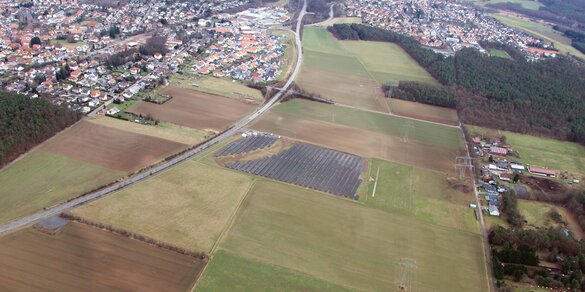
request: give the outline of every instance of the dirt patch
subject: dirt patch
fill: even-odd
[[[127,172],[139,169],[156,162],[185,148],[187,145],[174,142],[150,136],[143,135],[120,130],[84,121],[78,125],[65,133],[59,139],[51,141],[42,148],[44,150],[73,159],[87,162],[105,167],[111,169]]]
[[[556,181],[546,178],[542,177],[528,176],[522,176],[520,180],[523,183],[527,185],[532,189],[536,191],[540,191],[546,193],[554,194],[558,194],[562,193],[566,191],[566,187],[560,183]]]
[[[145,102],[140,102],[134,107],[130,111],[136,114],[149,115],[159,120],[166,121],[180,125],[202,130],[211,129],[218,131],[222,130],[252,111],[254,106],[240,101],[216,95],[209,94],[190,89],[182,88],[173,86],[169,86],[159,91],[162,94],[174,97],[167,102],[161,105]]]
[[[464,181],[458,179],[454,177],[448,177],[447,180],[449,187],[463,193],[470,193],[473,191],[473,187],[470,184],[468,180],[464,180]]]
[[[133,291],[186,291],[191,287],[205,264],[189,256],[168,251],[131,239],[76,223],[67,224],[62,233],[55,236],[49,236],[29,228],[0,238],[0,291],[28,291],[37,290],[60,291],[110,291],[114,286],[116,290]]]
[[[255,124],[254,128],[302,140],[365,157],[374,157],[422,168],[450,173],[454,172],[453,163],[456,154],[456,150],[413,142],[404,143],[400,138],[371,131],[319,121],[311,121],[296,119],[292,122],[281,118],[275,115],[268,115],[259,122]]]

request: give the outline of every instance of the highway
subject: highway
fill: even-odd
[[[255,112],[239,121],[228,130],[218,135],[197,147],[190,150],[170,160],[109,186],[70,201],[50,208],[43,211],[9,223],[0,227],[0,235],[2,235],[69,210],[86,204],[140,182],[169,169],[183,162],[188,160],[206,150],[235,134],[274,106],[291,85],[299,73],[302,63],[302,46],[299,32],[301,28],[302,20],[306,13],[307,1],[305,0],[302,9],[299,14],[296,25],[295,42],[298,52],[294,71],[292,72],[284,86],[274,96]]]

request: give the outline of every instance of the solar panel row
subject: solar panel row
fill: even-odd
[[[273,145],[277,140],[278,138],[272,134],[268,133],[256,135],[250,135],[242,138],[238,140],[232,142],[214,154],[214,156],[219,157],[231,155],[235,155],[269,147]]]
[[[357,199],[356,192],[362,182],[359,178],[361,171],[365,165],[365,160],[361,157],[315,146],[306,144],[295,144],[292,147],[272,156],[246,161],[241,161],[228,164],[227,167],[233,169],[256,175],[262,176],[281,181],[346,197]],[[226,152],[231,153],[232,149]]]

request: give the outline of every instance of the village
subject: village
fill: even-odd
[[[285,9],[259,8],[244,9],[247,2],[215,0],[195,3],[147,1],[134,1],[114,7],[106,7],[69,1],[45,0],[19,3],[3,3],[0,14],[0,84],[6,90],[35,98],[41,96],[49,97],[56,104],[67,104],[70,108],[86,113],[101,109],[112,103],[122,103],[148,88],[154,88],[171,75],[179,72],[179,67],[186,59],[197,58],[190,73],[258,82],[272,81],[281,74],[281,59],[283,52],[282,36],[268,35],[268,28],[281,28],[290,18]],[[243,10],[237,13],[221,13],[227,10],[239,10]]]
[[[445,50],[447,54],[469,47],[475,48],[484,53],[488,52],[481,46],[481,42],[496,42],[506,44],[516,48],[523,52],[528,60],[538,60],[546,58],[555,57],[558,53],[552,44],[505,25],[481,11],[469,6],[455,2],[442,0],[430,2],[426,1],[404,1],[400,0],[383,2],[366,0],[348,0],[346,3],[348,16],[361,17],[364,23],[374,26],[405,34],[415,38],[422,44],[438,51]]]

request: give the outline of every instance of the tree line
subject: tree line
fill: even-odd
[[[422,46],[414,39],[408,36],[382,29],[358,24],[336,24],[328,29],[337,38],[347,40],[361,40],[391,42],[400,46],[436,79],[443,85],[456,92],[456,107],[463,122],[488,127],[585,143],[585,65],[570,58],[561,56],[536,62],[529,62],[524,59],[514,60],[487,56],[474,49],[469,48],[459,51],[453,56],[446,57]],[[439,89],[429,90],[427,86],[412,83],[398,88],[398,92],[406,91],[431,92],[435,97],[419,100],[430,104],[444,106],[444,99],[435,96]],[[418,85],[420,89],[414,90]]]
[[[3,92],[0,92],[0,138],[0,167],[5,165],[27,151],[80,119],[82,114],[62,106],[55,105],[43,98],[32,99],[27,96]]]

